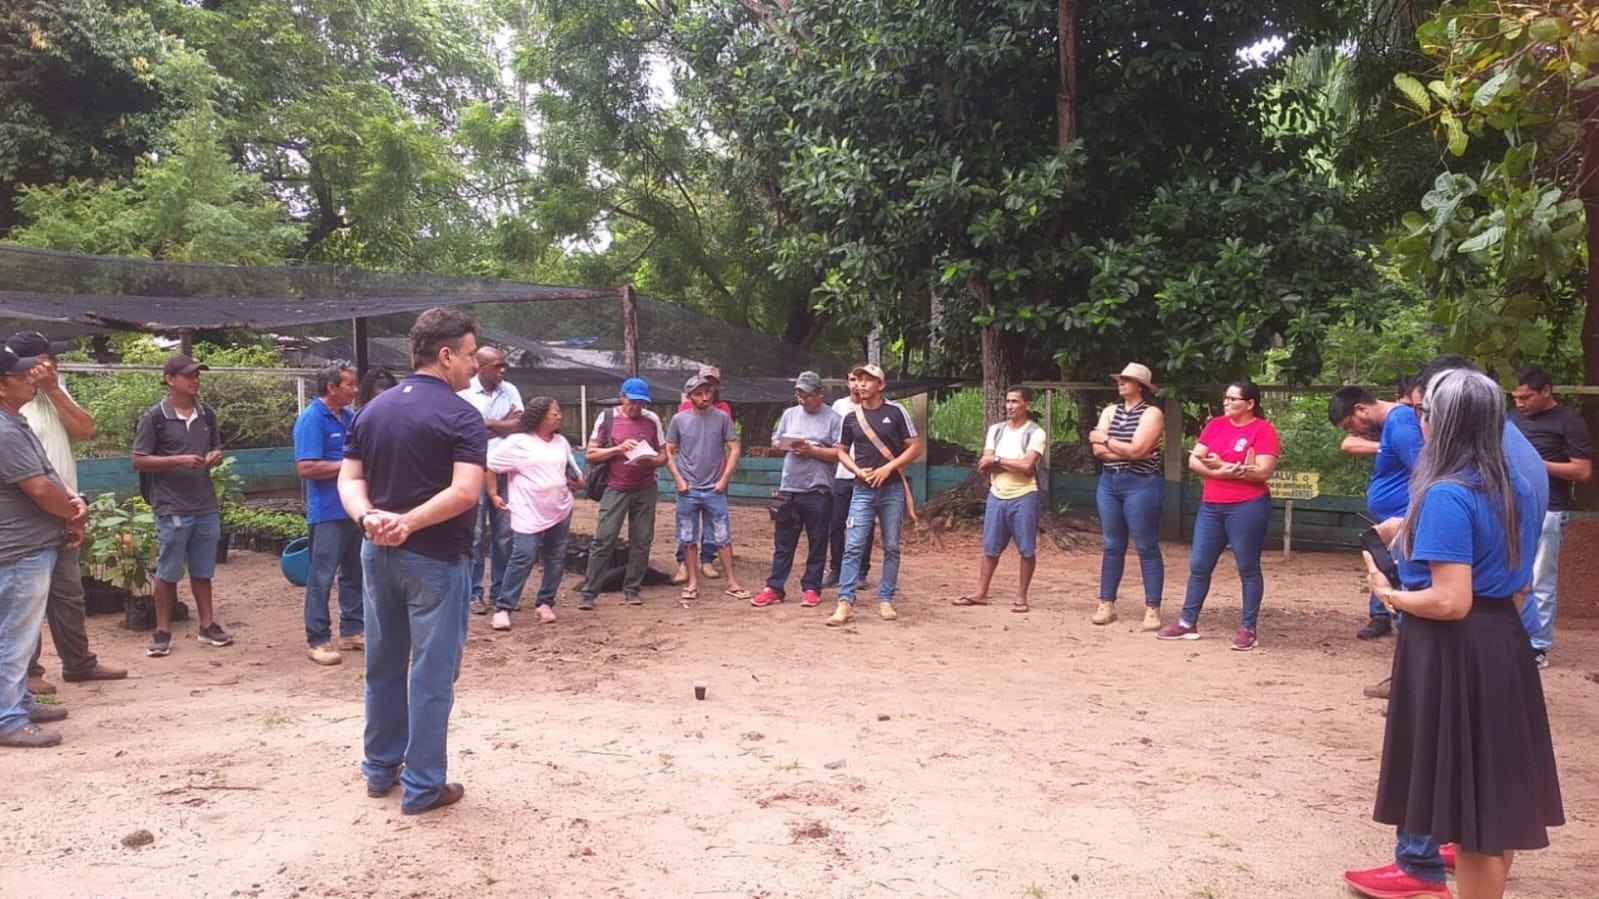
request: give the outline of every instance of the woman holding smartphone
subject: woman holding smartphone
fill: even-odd
[[[1260,389],[1250,381],[1237,381],[1226,386],[1221,414],[1206,424],[1188,459],[1188,467],[1204,480],[1201,508],[1194,527],[1185,600],[1179,618],[1156,633],[1161,640],[1198,640],[1198,619],[1210,587],[1212,573],[1224,547],[1231,546],[1242,587],[1243,601],[1242,621],[1230,648],[1239,651],[1253,650],[1257,642],[1257,621],[1265,590],[1260,560],[1272,511],[1268,484],[1280,452],[1279,437],[1260,409]]]
[[[510,630],[510,613],[516,610],[535,563],[542,560],[544,568],[534,605],[541,623],[554,622],[553,605],[564,569],[571,515],[575,502],[574,492],[584,487],[570,444],[560,431],[563,418],[560,407],[554,398],[541,396],[528,401],[519,429],[488,453],[486,483],[493,485],[494,474],[508,473],[506,501],[510,510],[513,542],[502,591],[491,625],[496,630]]]
[[[1541,681],[1517,610],[1530,580],[1542,518],[1531,484],[1509,469],[1503,445],[1504,401],[1500,385],[1480,372],[1456,368],[1433,377],[1417,410],[1426,441],[1411,480],[1411,507],[1395,543],[1402,588],[1396,589],[1367,553],[1368,585],[1391,611],[1405,615],[1396,647],[1374,819],[1442,843],[1456,843],[1457,889],[1462,899],[1502,896],[1514,851],[1548,846],[1547,827],[1565,823]]]

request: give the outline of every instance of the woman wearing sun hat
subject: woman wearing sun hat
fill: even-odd
[[[1156,392],[1150,368],[1134,361],[1110,377],[1116,381],[1119,401],[1105,409],[1089,437],[1093,454],[1103,465],[1095,497],[1102,530],[1102,557],[1098,607],[1091,619],[1093,624],[1106,625],[1116,620],[1115,602],[1123,574],[1129,538],[1137,549],[1146,606],[1142,630],[1159,630],[1164,576],[1164,566],[1158,541],[1165,487],[1162,475],[1162,440],[1165,416],[1155,403]]]

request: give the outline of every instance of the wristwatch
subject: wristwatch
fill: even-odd
[[[363,512],[358,518],[358,526],[365,532],[365,519],[370,515],[378,511],[376,508],[370,508]]]

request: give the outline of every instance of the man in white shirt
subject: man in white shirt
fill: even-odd
[[[470,608],[473,614],[485,615],[493,608],[500,595],[512,548],[512,533],[508,508],[505,499],[507,484],[506,475],[498,475],[492,492],[486,487],[479,504],[478,528],[473,543],[472,584]],[[475,355],[479,373],[472,378],[468,388],[458,393],[483,415],[489,439],[488,447],[491,452],[504,438],[517,430],[524,406],[518,387],[504,379],[508,365],[503,351],[492,347],[481,347]],[[485,601],[483,582],[486,554],[491,558],[489,595]]]
[[[93,420],[69,395],[57,372],[57,353],[65,350],[65,343],[53,343],[37,331],[15,333],[6,345],[20,357],[36,356],[39,361],[31,373],[38,393],[20,411],[45,449],[46,456],[69,491],[78,494],[76,464],[71,441],[92,439],[96,430]],[[127,670],[101,663],[88,646],[85,604],[78,547],[60,550],[55,563],[46,608],[46,617],[53,644],[62,663],[62,677],[69,682],[125,679]],[[30,663],[28,674],[29,690],[34,693],[55,692],[55,686],[44,679],[46,671],[40,663],[42,640]]]

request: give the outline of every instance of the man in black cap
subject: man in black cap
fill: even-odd
[[[169,358],[163,368],[163,378],[169,389],[167,397],[147,410],[136,427],[132,460],[134,469],[150,476],[147,497],[157,518],[158,555],[154,587],[156,630],[146,655],[163,658],[171,649],[170,617],[177,598],[177,583],[187,566],[200,624],[197,639],[201,645],[228,646],[234,639],[213,619],[212,582],[221,530],[219,503],[207,469],[223,461],[215,413],[198,399],[201,371],[208,369],[181,352]]]
[[[0,747],[37,748],[59,744],[61,733],[38,725],[67,718],[64,707],[38,705],[26,687],[28,659],[39,638],[57,552],[64,546],[75,547],[82,541],[87,505],[64,486],[19,410],[35,396],[30,372],[38,361],[0,347]]]
[[[16,332],[7,342],[7,347],[18,356],[38,359],[30,373],[37,394],[20,411],[44,449],[48,460],[70,493],[78,495],[76,463],[71,442],[92,439],[96,429],[92,418],[69,394],[57,371],[57,355],[66,350],[66,343],[53,343],[37,331]],[[61,662],[63,678],[69,682],[122,679],[126,676],[126,669],[101,664],[89,647],[79,548],[75,546],[58,551],[46,607],[46,618],[54,646]],[[55,693],[56,687],[44,679],[46,671],[40,663],[40,649],[36,649],[29,667],[29,690],[35,693]]]

